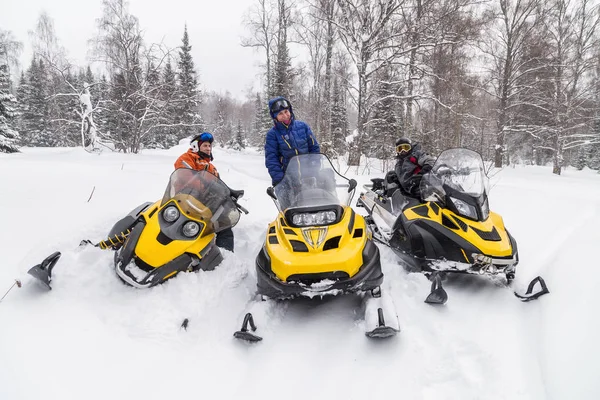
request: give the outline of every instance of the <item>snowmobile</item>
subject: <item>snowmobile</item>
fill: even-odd
[[[376,240],[390,247],[403,261],[409,271],[424,272],[432,279],[431,292],[425,301],[434,304],[444,304],[448,296],[442,286],[440,273],[464,273],[484,275],[504,274],[508,284],[514,279],[519,258],[516,241],[504,226],[502,217],[489,209],[489,181],[486,175],[482,158],[478,153],[467,149],[458,148],[444,151],[440,154],[430,172],[423,175],[419,187],[422,200],[404,193],[393,170],[389,172],[384,179],[378,178],[372,179],[372,186],[365,186],[366,192],[360,194],[357,206],[364,207],[368,213],[366,220]],[[532,283],[524,300],[530,300],[549,292],[542,278],[538,276]],[[533,286],[539,282],[542,289],[537,293],[531,294]]]
[[[224,259],[215,242],[216,233],[236,225],[240,217],[240,212],[249,213],[236,201],[243,196],[244,190],[232,190],[216,176],[206,171],[197,171],[189,169],[177,169],[171,175],[165,192],[161,200],[154,203],[148,202],[137,207],[114,225],[106,239],[93,246],[115,250],[114,259],[115,270],[120,279],[126,283],[137,288],[148,288],[163,282],[179,273],[213,269]],[[83,241],[82,244],[94,244],[89,241]]]
[[[377,313],[375,326],[366,332],[369,337],[392,337],[399,329],[395,311],[385,307],[380,288],[383,278],[379,253],[362,216],[357,214],[349,205],[357,184],[355,180],[349,180],[335,171],[329,159],[324,154],[306,154],[293,157],[290,161],[282,181],[266,190],[278,209],[278,216],[268,226],[265,242],[256,259],[257,293],[263,299],[285,299],[331,295],[343,293],[367,293],[367,313]],[[252,313],[246,313],[242,329],[233,335],[238,338],[251,341],[261,340],[259,336],[248,330],[248,325],[255,328]],[[341,202],[337,192],[337,187],[347,188],[347,202]],[[366,320],[373,321],[368,315]]]
[[[236,225],[240,217],[240,212],[249,213],[246,209],[237,203],[245,191],[231,189],[216,176],[206,171],[197,171],[189,169],[177,169],[172,173],[162,199],[154,203],[147,202],[137,207],[116,223],[109,232],[108,238],[96,244],[84,239],[79,245],[92,245],[99,248],[115,250],[114,259],[115,271],[121,280],[135,288],[148,288],[161,283],[181,272],[189,272],[201,270],[212,270],[224,259],[216,243],[216,233]],[[60,252],[55,252],[41,263],[27,271],[49,289],[52,277],[51,272],[60,256]]]

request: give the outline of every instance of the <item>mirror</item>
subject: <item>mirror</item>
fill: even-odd
[[[348,193],[349,193],[356,188],[357,184],[357,181],[355,179],[351,179],[349,180],[349,184]]]

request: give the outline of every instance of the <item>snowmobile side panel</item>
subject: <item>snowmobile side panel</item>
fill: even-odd
[[[199,265],[193,268],[196,270],[202,270],[207,271],[214,270],[223,260],[223,256],[219,248],[214,243],[210,245],[209,250],[201,257]]]
[[[136,246],[143,231],[146,224],[144,220],[137,222],[132,229],[131,233],[122,247],[115,253],[115,265],[121,264],[121,265],[125,266],[129,264],[133,258]]]
[[[114,224],[107,237],[113,237],[118,234],[125,232],[133,226],[139,217],[142,212],[154,204],[150,202],[146,202],[137,207],[120,220]],[[158,202],[154,205],[158,206]]]

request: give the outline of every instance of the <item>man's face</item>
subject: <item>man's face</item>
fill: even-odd
[[[199,147],[199,149],[200,151],[209,155],[211,154],[212,146],[210,142],[202,142]]]
[[[289,110],[288,109],[284,109],[278,113],[276,117],[277,121],[278,121],[287,125],[288,124],[289,124],[291,118],[291,114]]]

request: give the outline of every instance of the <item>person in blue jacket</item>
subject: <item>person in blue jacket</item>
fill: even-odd
[[[320,153],[320,148],[315,136],[308,125],[304,122],[295,119],[291,103],[283,97],[277,97],[270,100],[268,104],[270,114],[274,121],[274,125],[267,134],[265,145],[265,164],[272,180],[273,187],[282,180],[290,158],[299,154],[316,153]]]

